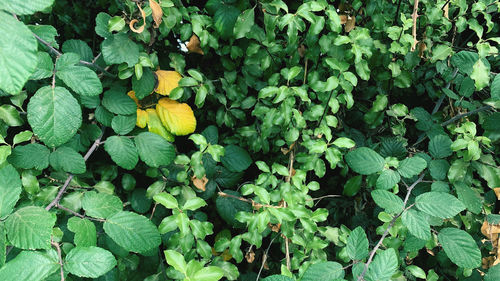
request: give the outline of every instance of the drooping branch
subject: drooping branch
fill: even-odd
[[[379,249],[383,242],[385,238],[389,233],[390,230],[394,225],[397,219],[406,211],[411,208],[414,204],[407,206],[408,201],[410,197],[411,193],[415,186],[423,180],[425,174],[423,172],[418,179],[407,188],[407,193],[404,200],[403,205],[403,211],[402,211],[398,214],[390,221],[389,225],[376,245],[371,252],[370,251],[369,257],[362,272],[358,278],[357,281],[365,281],[364,277],[366,274],[368,270],[368,268],[371,263],[372,262],[377,250]]]
[[[74,176],[73,174],[69,174],[66,180],[56,196],[51,202],[45,209],[48,210],[55,206],[59,206],[59,202]],[[96,139],[83,158],[86,162],[88,159],[101,143],[101,140],[105,132],[105,130],[103,126],[101,135]]]

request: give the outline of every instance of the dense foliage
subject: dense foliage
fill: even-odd
[[[329,281],[340,280],[500,280],[499,214],[500,182],[499,156],[500,126],[500,55],[499,0],[351,0],[330,1],[234,0],[187,1],[175,0],[104,0],[88,1],[50,0],[1,0],[0,6],[0,280],[204,280]]]

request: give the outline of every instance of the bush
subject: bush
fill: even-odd
[[[498,248],[500,180],[499,159],[500,122],[499,25],[496,20],[500,11],[499,0],[459,1],[350,1],[212,0],[206,1],[153,0],[95,1],[13,0],[0,3],[0,251],[0,280],[205,280],[327,281],[340,280],[500,280]]]

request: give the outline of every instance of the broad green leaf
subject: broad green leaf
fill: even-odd
[[[206,9],[213,14],[214,27],[218,32],[221,36],[221,38],[226,39],[230,38],[233,34],[233,30],[238,17],[240,12],[237,8],[223,1],[219,0],[209,0],[206,5]]]
[[[419,210],[429,215],[445,219],[453,217],[465,209],[465,205],[455,197],[447,193],[439,192],[426,192],[416,197],[415,202],[416,205]]]
[[[479,214],[481,212],[483,203],[481,198],[477,192],[463,182],[456,182],[453,184],[456,190],[459,200],[465,205],[468,210],[475,214]]]
[[[336,262],[324,261],[325,262],[320,262],[309,266],[302,276],[301,281],[315,281],[319,280],[324,281],[332,281],[339,280],[344,278],[345,273],[342,265]],[[368,248],[366,250],[367,250],[366,254],[368,254]]]
[[[71,217],[68,221],[67,226],[69,230],[75,233],[74,238],[74,244],[77,246],[82,247],[97,246],[97,239],[96,228],[93,222],[89,220],[76,217]]]
[[[351,148],[355,146],[355,142],[352,140],[348,138],[344,137],[340,137],[333,141],[333,145],[336,145],[337,147],[344,148]]]
[[[117,265],[117,262],[112,253],[105,249],[93,246],[85,247],[77,246],[68,253],[65,258],[64,269],[73,274],[80,277],[96,278],[105,274]]]
[[[0,89],[12,95],[17,94],[21,91],[25,83],[35,70],[37,63],[37,41],[30,31],[22,22],[17,20],[10,14],[0,10],[0,34],[3,34],[0,37]],[[29,7],[32,4],[24,1],[16,1],[25,5]],[[2,1],[0,7],[6,3],[12,1]]]
[[[419,267],[414,265],[411,265],[405,268],[410,271],[412,275],[418,278],[422,279],[426,279],[426,275],[424,270],[423,269]]]
[[[78,54],[83,61],[91,62],[94,58],[93,55],[92,50],[87,44],[87,43],[81,40],[70,39],[65,41],[62,46],[62,52],[65,53],[74,53]]]
[[[7,250],[6,252],[7,242],[5,228],[4,223],[2,222],[0,222],[0,270],[4,265],[6,260]]]
[[[31,281],[39,281],[46,280],[51,274],[56,272],[60,267],[57,258],[57,254],[54,255],[42,252],[34,251],[22,251],[13,259],[7,263],[6,263],[4,267],[0,268],[0,280]]]
[[[107,218],[107,220],[104,224],[104,229],[107,235],[108,235],[120,246],[129,251],[140,253],[145,253],[159,246],[161,242],[160,235],[155,225],[150,220],[143,216],[132,212],[122,211]]]
[[[484,277],[484,281],[493,281],[500,280],[500,265],[496,264],[498,265],[493,266],[489,268],[487,273]]]
[[[431,155],[435,158],[445,158],[451,155],[452,153],[451,146],[452,142],[450,138],[446,135],[437,135],[433,137],[432,137],[429,143],[428,148]]]
[[[498,75],[496,75],[490,86],[490,95],[492,99],[496,100],[500,100],[500,76]]]
[[[351,197],[357,194],[361,187],[362,181],[362,176],[360,175],[358,175],[353,177],[348,180],[347,181],[344,186],[343,195],[345,195]]]
[[[21,119],[20,115],[16,108],[14,106],[7,104],[5,104],[0,106],[0,120],[1,120],[11,127],[20,126],[24,124],[23,119]]]
[[[117,114],[126,115],[136,114],[137,106],[133,99],[128,96],[124,87],[116,86],[104,92],[102,101],[102,105],[108,110],[113,113]]]
[[[412,158],[407,158],[400,162],[398,167],[398,171],[401,175],[402,176],[406,178],[410,178],[419,174],[427,167],[427,163],[423,158],[419,157],[410,157]]]
[[[54,4],[54,0],[32,0],[28,2],[21,0],[11,0],[7,1],[3,1],[0,5],[0,9],[4,9],[12,13],[19,15],[30,15],[36,12],[42,11],[46,10]],[[10,32],[16,32],[11,30]]]
[[[479,267],[481,264],[481,253],[478,247],[476,242],[471,235],[464,231],[456,228],[444,228],[439,232],[438,237],[439,242],[442,246],[446,254],[451,261],[460,267],[464,268],[473,269]]]
[[[37,60],[37,65],[35,70],[29,78],[31,80],[39,80],[47,78],[52,76],[53,72],[54,64],[50,55],[46,52],[38,52],[37,54],[38,62]]]
[[[105,143],[104,148],[108,153],[116,164],[125,169],[129,170],[133,169],[136,165],[139,159],[138,151],[131,139],[123,136],[112,136],[107,138]]]
[[[420,239],[427,241],[430,237],[430,226],[428,222],[426,217],[420,212],[413,209],[409,209],[404,212],[402,216],[402,222],[408,229],[412,235]]]
[[[166,262],[180,272],[186,274],[187,265],[185,261],[184,256],[180,253],[176,251],[172,250],[165,250],[164,253],[166,260]]]
[[[391,276],[395,273],[398,267],[398,259],[395,252],[393,248],[390,248],[386,250],[377,254],[368,268],[368,274],[371,280],[383,281],[390,280]]]
[[[26,169],[30,169],[34,168],[38,170],[42,170],[48,167],[50,151],[46,146],[37,143],[34,143],[21,146],[17,146],[13,149],[11,154],[8,158],[9,163],[13,165],[18,168]]]
[[[387,190],[393,188],[400,180],[401,179],[400,174],[392,170],[383,170],[383,171],[377,179],[376,184],[377,189],[382,189]]]
[[[69,147],[60,147],[55,151],[50,154],[50,163],[52,167],[56,170],[61,170],[69,173],[78,174],[83,174],[86,170],[86,166],[84,158],[76,151]]]
[[[351,260],[361,260],[368,256],[369,250],[369,242],[365,232],[362,228],[358,226],[352,231],[347,239],[347,244],[346,246],[347,254]],[[343,274],[342,266],[340,266],[341,272],[342,272],[342,276],[336,277],[335,278],[343,278]],[[323,281],[324,279],[319,278]],[[320,270],[323,271],[325,270]]]
[[[166,141],[165,139],[158,135],[150,132],[143,132],[136,136],[134,139],[140,158],[150,167],[157,167],[170,164],[174,160],[175,156],[175,150],[172,144]]]
[[[105,219],[123,210],[123,204],[120,199],[116,196],[104,193],[92,191],[89,191],[84,193],[81,204],[86,213],[87,216],[98,218]]]
[[[434,63],[439,60],[445,60],[448,56],[452,54],[453,51],[452,48],[446,45],[438,45],[432,49],[432,56],[431,61]]]
[[[53,147],[63,144],[72,138],[80,127],[82,122],[82,112],[79,104],[69,91],[62,87],[55,87],[53,90],[50,86],[46,86],[39,89],[31,99],[27,106],[28,116],[28,121],[32,128],[34,133],[48,146]]]
[[[135,76],[132,77],[132,89],[135,93],[136,98],[138,99],[142,99],[147,96],[151,94],[155,88],[157,82],[155,76],[153,72],[150,68],[143,68],[143,74],[141,78],[139,79]]]
[[[96,96],[102,93],[103,88],[101,82],[96,73],[92,70],[84,66],[72,65],[66,65],[59,67],[59,60],[56,66],[56,76],[60,79],[70,88],[75,92],[83,96]],[[69,55],[74,53],[65,53],[61,57]]]
[[[378,153],[371,149],[366,147],[362,147],[355,150],[349,152],[345,157],[347,164],[356,172],[363,175],[367,175],[382,171],[385,164],[385,160]]]
[[[96,22],[95,29],[96,34],[104,38],[108,38],[108,37],[112,36],[112,34],[108,29],[108,23],[111,18],[111,16],[104,12],[100,12],[96,17],[95,22]]]
[[[50,213],[41,207],[33,206],[28,206],[20,209],[9,216],[5,222],[8,237],[13,246],[23,249],[50,249],[50,240],[53,227],[56,221],[55,215]]]
[[[378,189],[373,191],[372,190],[371,195],[377,205],[384,209],[385,209],[386,212],[394,214],[402,211],[404,207],[403,201],[401,198],[394,194],[390,192],[385,190]]]
[[[202,207],[207,205],[207,204],[204,199],[197,197],[193,197],[195,198],[188,199],[184,204],[182,207],[182,210],[189,210],[193,211],[198,209]]]
[[[213,281],[217,281],[221,279],[224,275],[224,271],[220,268],[215,266],[210,266],[203,268],[195,273],[192,277],[195,280]]]
[[[229,145],[224,148],[224,156],[220,158],[222,163],[229,171],[236,172],[241,172],[247,169],[253,162],[250,156],[247,151],[238,146],[234,145]]]
[[[219,196],[216,200],[216,207],[219,214],[224,221],[231,225],[242,226],[242,224],[235,219],[235,216],[239,211],[250,212],[253,210],[250,204],[231,197],[225,197]],[[242,195],[236,191],[230,190],[224,190],[223,192],[227,193],[234,196],[240,197]]]
[[[482,59],[480,59],[474,64],[472,74],[471,72],[470,78],[474,79],[476,90],[478,91],[482,90],[484,87],[488,86],[490,78],[490,76],[489,78],[490,70],[484,63]]]
[[[22,191],[20,177],[17,171],[11,165],[7,165],[0,169],[0,219],[4,218],[5,216],[10,214],[13,210],[19,198]]]
[[[286,276],[280,275],[272,275],[260,280],[263,281],[292,281],[295,280],[291,278]]]
[[[135,128],[136,124],[137,116],[135,115],[118,115],[113,117],[111,124],[112,129],[114,130],[116,134],[123,135],[124,135],[130,132]]]
[[[451,62],[453,66],[457,67],[462,73],[469,75],[472,73],[474,64],[478,61],[479,57],[477,53],[469,51],[460,51],[452,56],[451,58]]]
[[[429,165],[429,170],[431,175],[433,179],[439,180],[443,180],[446,179],[447,174],[450,167],[449,163],[446,160],[442,159],[435,159],[431,161]]]
[[[103,57],[105,61],[108,65],[126,63],[130,67],[134,66],[138,62],[139,58],[139,46],[127,37],[129,36],[125,33],[118,33],[110,36],[102,42],[101,46]]]
[[[234,28],[234,33],[235,39],[239,39],[245,37],[245,36],[251,29],[254,24],[254,19],[255,15],[254,8],[245,11],[239,15],[236,21]]]
[[[177,209],[178,207],[178,203],[175,197],[170,194],[166,192],[161,192],[161,193],[154,195],[153,199],[158,203],[162,204],[164,206],[169,209]]]

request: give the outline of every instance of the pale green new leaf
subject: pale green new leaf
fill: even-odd
[[[28,206],[20,209],[9,216],[5,222],[8,237],[13,246],[23,249],[50,249],[50,240],[53,226],[54,226],[56,219],[55,215],[50,213],[43,208],[35,206]]]
[[[415,202],[416,205],[419,210],[429,215],[445,219],[453,217],[465,209],[465,205],[455,197],[447,193],[441,192],[426,192],[416,197]]]
[[[103,148],[108,152],[114,162],[119,166],[125,169],[129,170],[133,169],[136,165],[139,159],[139,155],[133,141],[129,138],[122,136],[112,136],[107,138]]]
[[[81,125],[82,119],[82,114],[80,106],[77,101],[68,90],[62,87],[55,87],[53,90],[50,86],[46,86],[39,89],[31,99],[27,106],[28,116],[28,121],[32,128],[34,133],[47,145],[53,147],[63,144],[73,137]]]
[[[132,212],[122,211],[112,216],[107,218],[107,220],[104,224],[104,229],[107,235],[108,235],[120,246],[129,251],[140,253],[145,253],[159,246],[161,242],[160,235],[155,225],[150,220],[143,216]]]
[[[213,281],[217,281],[221,279],[224,275],[224,271],[220,268],[215,266],[207,266],[209,267],[205,267],[198,271],[192,276],[193,280]]]
[[[378,153],[371,149],[366,147],[362,147],[355,150],[349,152],[345,157],[347,164],[356,172],[360,174],[367,175],[382,171],[385,164],[385,160]]]
[[[35,70],[38,61],[37,56],[37,41],[29,29],[21,22],[16,19],[10,14],[0,10],[0,43],[0,89],[10,94],[16,94],[20,92],[28,79]],[[27,6],[31,6],[31,2],[22,1]],[[2,1],[2,6],[11,1]]]
[[[480,59],[474,64],[472,73],[470,76],[475,82],[475,86],[477,91],[481,91],[484,87],[488,86],[490,78],[489,76],[490,72],[490,70],[484,63],[482,59]]]
[[[234,29],[234,33],[235,39],[239,39],[245,37],[245,36],[251,29],[254,24],[254,19],[255,13],[253,8],[245,11],[241,14],[238,17],[235,24]]]
[[[438,239],[444,250],[446,254],[451,261],[460,267],[465,268],[471,269],[479,267],[481,264],[481,253],[478,247],[476,242],[471,235],[464,231],[456,228],[445,228],[440,231],[438,235]]]
[[[20,197],[22,190],[20,177],[17,171],[11,165],[7,165],[0,169],[0,219],[4,218],[5,216],[10,214],[15,206]]]
[[[167,263],[173,267],[178,271],[183,273],[186,274],[187,265],[185,261],[184,256],[178,252],[173,250],[165,250],[164,252]]]
[[[53,273],[57,271],[60,267],[57,259],[54,259],[54,255],[50,255],[46,253],[35,251],[22,251],[12,260],[7,263],[4,267],[0,268],[0,280],[31,281],[40,281],[44,280]],[[55,257],[57,257],[56,253]]]
[[[14,106],[7,104],[5,104],[0,106],[0,120],[1,120],[11,127],[21,126],[24,122],[16,108]]]
[[[79,246],[72,249],[65,257],[64,269],[75,275],[80,277],[95,278],[103,275],[116,266],[117,262],[112,253],[102,248],[92,246],[88,247],[79,247]]]

